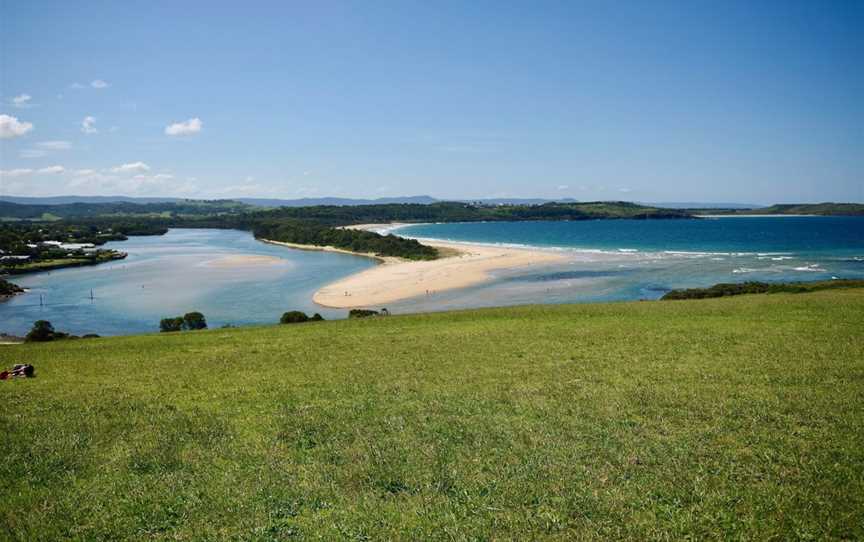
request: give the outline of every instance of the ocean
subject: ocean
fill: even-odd
[[[543,221],[424,224],[390,228],[394,233],[407,237],[557,250],[568,257],[566,263],[540,268],[510,270],[494,273],[494,280],[477,287],[440,294],[433,299],[421,299],[395,304],[394,310],[437,310],[530,303],[567,303],[657,299],[671,289],[708,286],[721,282],[766,281],[770,282],[824,280],[836,278],[864,278],[864,217],[808,217],[796,216],[752,217],[739,216],[685,220],[603,220],[560,222]]]

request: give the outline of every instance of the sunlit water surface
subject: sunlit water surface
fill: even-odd
[[[126,334],[157,331],[159,319],[195,310],[203,312],[211,326],[276,323],[282,313],[289,310],[319,312],[327,318],[345,317],[346,311],[325,309],[312,303],[313,292],[328,283],[375,265],[372,259],[339,254],[289,249],[256,241],[250,233],[233,230],[173,229],[163,236],[131,237],[128,241],[111,243],[105,246],[129,253],[125,260],[93,266],[14,277],[14,282],[30,291],[0,304],[0,331],[18,334],[25,333],[36,319],[50,320],[58,329],[75,333]]]
[[[673,288],[709,286],[720,282],[829,280],[835,278],[864,278],[864,217],[726,217],[691,220],[605,220],[562,222],[504,222],[427,224],[395,228],[395,233],[409,237],[524,247],[535,247],[557,251],[566,256],[565,263],[543,267],[494,272],[495,279],[478,287],[442,293],[394,304],[392,309],[398,311],[432,310],[533,303],[561,303],[656,299]]]

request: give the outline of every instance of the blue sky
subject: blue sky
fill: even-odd
[[[728,202],[864,201],[864,2],[578,2],[168,2],[53,2],[0,0],[0,194],[28,195],[86,194],[209,197],[368,197],[426,194],[441,198],[512,197]]]

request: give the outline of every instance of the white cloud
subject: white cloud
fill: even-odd
[[[65,168],[59,165],[55,165],[39,169],[25,168],[20,168],[9,170],[0,170],[0,177],[7,178],[15,178],[28,176],[36,174],[60,174],[65,172]]]
[[[0,139],[10,139],[16,137],[22,136],[33,130],[33,123],[21,122],[15,117],[3,114],[4,115],[0,115]]]
[[[85,85],[75,82],[76,83],[72,83],[70,86],[71,89],[82,89],[86,88]]]
[[[46,156],[49,151],[57,151],[68,150],[72,148],[72,142],[60,140],[53,140],[51,141],[45,141],[36,143],[36,148],[24,149],[18,152],[21,158],[37,158]]]
[[[160,174],[150,175],[137,175],[133,177],[133,181],[134,180],[142,182],[149,181],[165,181],[173,179],[174,175],[171,174],[161,173]]]
[[[563,185],[558,185],[557,188],[559,190],[565,190],[569,189],[569,185],[567,185],[561,184]]]
[[[213,191],[214,194],[220,197],[255,196],[264,193],[267,189],[267,187],[260,184],[254,184],[252,177],[248,177],[242,184],[229,186],[219,189]]]
[[[81,126],[81,131],[86,134],[93,134],[98,133],[98,129],[95,128],[95,124],[96,120],[95,117],[90,116],[86,116],[82,121]]]
[[[128,163],[112,168],[111,171],[115,173],[142,173],[150,171],[150,167],[146,164],[140,161],[138,162]]]
[[[0,177],[7,178],[13,178],[25,176],[30,175],[35,171],[29,168],[17,168],[19,169],[5,170],[0,170]]]
[[[157,195],[161,196],[178,195],[191,195],[199,192],[199,188],[192,179],[184,181],[177,180],[171,173],[145,174],[139,174],[132,177],[102,173],[92,169],[86,170],[76,170],[74,178],[69,181],[66,186],[67,190],[73,190],[77,193],[87,195],[109,193],[127,195]]]
[[[201,120],[196,117],[183,122],[174,123],[169,125],[165,128],[165,134],[171,136],[183,136],[198,133],[202,130],[203,124]]]
[[[30,104],[31,96],[27,94],[23,94],[13,97],[11,101],[14,106],[20,108],[27,108],[33,104]]]
[[[72,145],[70,141],[56,140],[46,141],[40,142],[36,144],[40,148],[48,150],[67,150],[71,149]]]
[[[627,193],[632,192],[632,189],[630,188],[619,188],[618,191],[622,193]]]
[[[97,89],[102,89],[106,88],[111,85],[109,85],[106,81],[99,79],[95,79],[97,80],[93,80],[90,84],[91,87]]]

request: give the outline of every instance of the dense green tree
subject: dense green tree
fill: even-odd
[[[379,312],[374,310],[360,309],[351,309],[349,312],[349,319],[365,318],[368,317],[375,316],[379,314]]]
[[[190,330],[199,330],[206,329],[207,325],[205,317],[201,312],[194,311],[185,314],[182,319],[183,321],[183,329]]]
[[[173,317],[169,318],[163,318],[160,322],[160,332],[178,332],[182,330],[184,321],[182,317]]]
[[[43,320],[39,320],[34,323],[32,329],[27,334],[24,339],[28,342],[44,342],[54,340],[56,335],[54,327],[49,321]]]
[[[309,321],[309,317],[305,313],[301,311],[288,311],[283,314],[280,319],[280,324],[286,324],[303,323]]]

